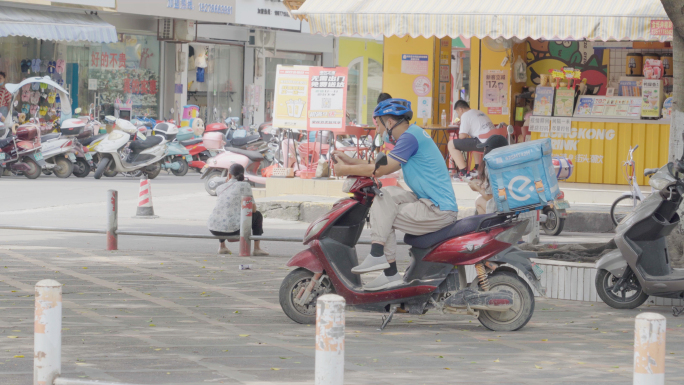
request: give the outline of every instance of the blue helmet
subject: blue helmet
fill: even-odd
[[[388,99],[381,102],[377,105],[373,113],[373,117],[385,116],[389,115],[391,116],[404,117],[409,121],[413,118],[413,113],[411,109],[411,102],[407,100],[394,98],[396,99]]]

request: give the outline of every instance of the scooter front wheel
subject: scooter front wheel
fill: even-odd
[[[491,275],[488,279],[490,291],[505,291],[513,294],[513,307],[506,311],[480,311],[478,319],[483,326],[490,330],[499,332],[519,330],[527,324],[533,315],[535,304],[534,295],[529,285],[523,280],[516,275],[503,273]]]
[[[103,157],[99,162],[95,171],[94,176],[95,179],[100,179],[107,169],[111,160],[109,157]]]
[[[326,294],[335,293],[334,288],[329,279],[324,278],[319,288],[310,294],[307,302],[303,304],[298,303],[299,298],[309,285],[315,274],[303,268],[299,268],[289,273],[282,282],[279,292],[279,300],[281,307],[287,316],[294,321],[301,324],[315,324],[316,320],[316,303],[319,296]]]
[[[598,295],[605,303],[611,307],[618,309],[633,309],[638,307],[648,299],[648,294],[644,293],[640,283],[630,268],[625,271],[626,276],[623,276],[623,279],[616,277],[610,272],[604,269],[600,269],[596,275],[595,284]]]

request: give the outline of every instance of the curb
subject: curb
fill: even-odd
[[[288,201],[285,200],[281,201],[269,201],[257,202],[259,211],[261,211],[265,218],[299,221],[310,223],[329,211],[332,207],[334,203],[324,202],[308,202]],[[610,218],[610,214],[605,212],[569,212],[563,231],[569,232],[588,233],[602,233],[613,232],[614,227]],[[459,218],[464,218],[475,214],[475,208],[467,208],[459,212]]]

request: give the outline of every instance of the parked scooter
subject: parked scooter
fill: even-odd
[[[96,148],[100,158],[95,174],[95,179],[100,179],[105,172],[119,173],[140,170],[150,179],[156,178],[162,169],[160,163],[166,154],[166,140],[161,136],[146,136],[138,131],[137,127],[127,120],[115,119],[116,130],[112,131]],[[133,141],[127,146],[132,137],[138,137]]]
[[[558,236],[563,230],[565,221],[568,216],[567,209],[571,208],[569,202],[565,198],[563,191],[559,193],[550,205],[544,207],[540,216],[540,227],[547,235]],[[571,160],[564,158],[554,158],[553,163],[556,174],[557,180],[561,181],[566,180],[571,176],[574,168]]]
[[[680,299],[684,297],[684,269],[676,269],[671,267],[666,238],[678,225],[680,218],[677,212],[684,195],[684,153],[680,159],[665,166],[653,174],[654,185],[665,186],[646,198],[618,223],[614,239],[618,248],[603,256],[595,265],[598,271],[595,281],[597,293],[606,304],[616,309],[634,309],[642,304],[651,296]]]
[[[183,176],[187,174],[189,167],[189,163],[192,159],[188,150],[182,145],[178,141],[176,137],[179,131],[179,129],[172,123],[163,122],[157,124],[152,131],[152,135],[161,136],[166,140],[166,153],[160,167],[172,173],[177,176]]]
[[[519,270],[542,293],[540,282],[541,270],[528,260],[537,254],[513,247],[521,238],[528,221],[519,221],[512,214],[486,214],[465,218],[441,230],[421,236],[406,235],[404,241],[410,245],[411,264],[405,274],[402,285],[386,290],[369,292],[364,290],[359,276],[351,273],[351,269],[358,264],[355,246],[365,226],[369,211],[375,197],[382,196],[381,185],[372,177],[348,177],[343,190],[354,195],[336,203],[330,211],[311,224],[304,237],[304,242],[309,248],[295,255],[286,265],[298,267],[286,276],[281,286],[279,296],[281,307],[287,316],[297,323],[308,324],[315,322],[317,297],[329,293],[335,293],[345,298],[347,304],[360,309],[388,314],[383,321],[381,329],[387,325],[395,312],[406,312],[412,314],[424,314],[427,310],[476,316],[484,327],[496,331],[513,331],[522,328],[533,316],[535,302],[532,289],[512,266]],[[474,265],[478,278],[468,283],[465,270],[466,265]],[[376,161],[376,168],[387,163],[387,158],[382,154]]]
[[[205,189],[210,195],[215,196],[217,187],[224,181],[229,169],[232,164],[237,163],[241,164],[245,170],[245,179],[254,185],[259,185],[264,186],[266,182],[266,178],[260,175],[260,170],[265,162],[265,158],[263,154],[259,152],[227,147],[224,151],[222,148],[226,145],[220,133],[206,133],[203,138],[206,148],[219,151],[218,155],[208,159],[201,172],[201,179],[205,179]],[[263,152],[268,151],[268,147],[264,146]]]
[[[68,178],[76,170],[80,177],[87,176],[92,166],[92,154],[83,152],[83,147],[76,138],[84,132],[87,121],[80,118],[72,118],[62,122],[59,133],[53,133],[42,136],[42,150],[43,156],[47,164],[42,173],[48,175],[53,173],[60,178]],[[76,156],[81,153],[81,158]]]
[[[33,123],[27,123],[17,127],[15,133],[7,132],[0,132],[0,136],[5,138],[0,140],[0,176],[4,174],[5,169],[7,169],[16,175],[23,175],[30,179],[35,179],[40,176],[42,168],[46,166],[41,150],[40,131],[39,127]],[[0,131],[9,131],[10,129],[2,125]]]

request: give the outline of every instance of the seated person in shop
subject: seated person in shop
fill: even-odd
[[[361,264],[352,269],[352,273],[359,274],[380,270],[384,271],[375,280],[364,286],[364,290],[373,291],[387,289],[401,285],[403,281],[402,275],[398,273],[396,265],[396,242],[395,229],[414,235],[422,235],[439,230],[456,222],[458,214],[458,209],[453,188],[443,157],[435,143],[427,132],[415,124],[409,124],[413,116],[410,102],[402,99],[388,99],[378,104],[373,115],[378,124],[376,128],[378,135],[383,135],[387,141],[395,145],[394,149],[388,154],[388,165],[379,167],[374,176],[379,177],[402,169],[405,183],[411,188],[412,192],[396,186],[382,188],[384,195],[375,197],[370,210],[370,219],[372,244],[370,253]],[[337,176],[372,176],[375,166],[361,159],[351,158],[340,151],[334,152],[337,162],[333,164]]]
[[[476,205],[477,214],[493,213],[496,212],[496,203],[493,198],[491,186],[489,182],[484,159],[478,168],[479,174],[479,179],[472,179],[469,183],[469,187],[474,191],[480,194],[475,203]],[[484,151],[484,155],[488,154],[491,150],[508,145],[507,139],[501,135],[491,135],[484,143],[480,143],[476,146]]]
[[[460,100],[454,104],[454,109],[460,120],[459,137],[448,143],[448,150],[457,166],[459,170],[458,178],[463,180],[470,179],[470,175],[468,174],[467,165],[462,152],[474,152],[472,151],[483,152],[477,145],[484,142],[479,136],[494,129],[494,125],[487,115],[480,111],[470,108],[467,102]]]

